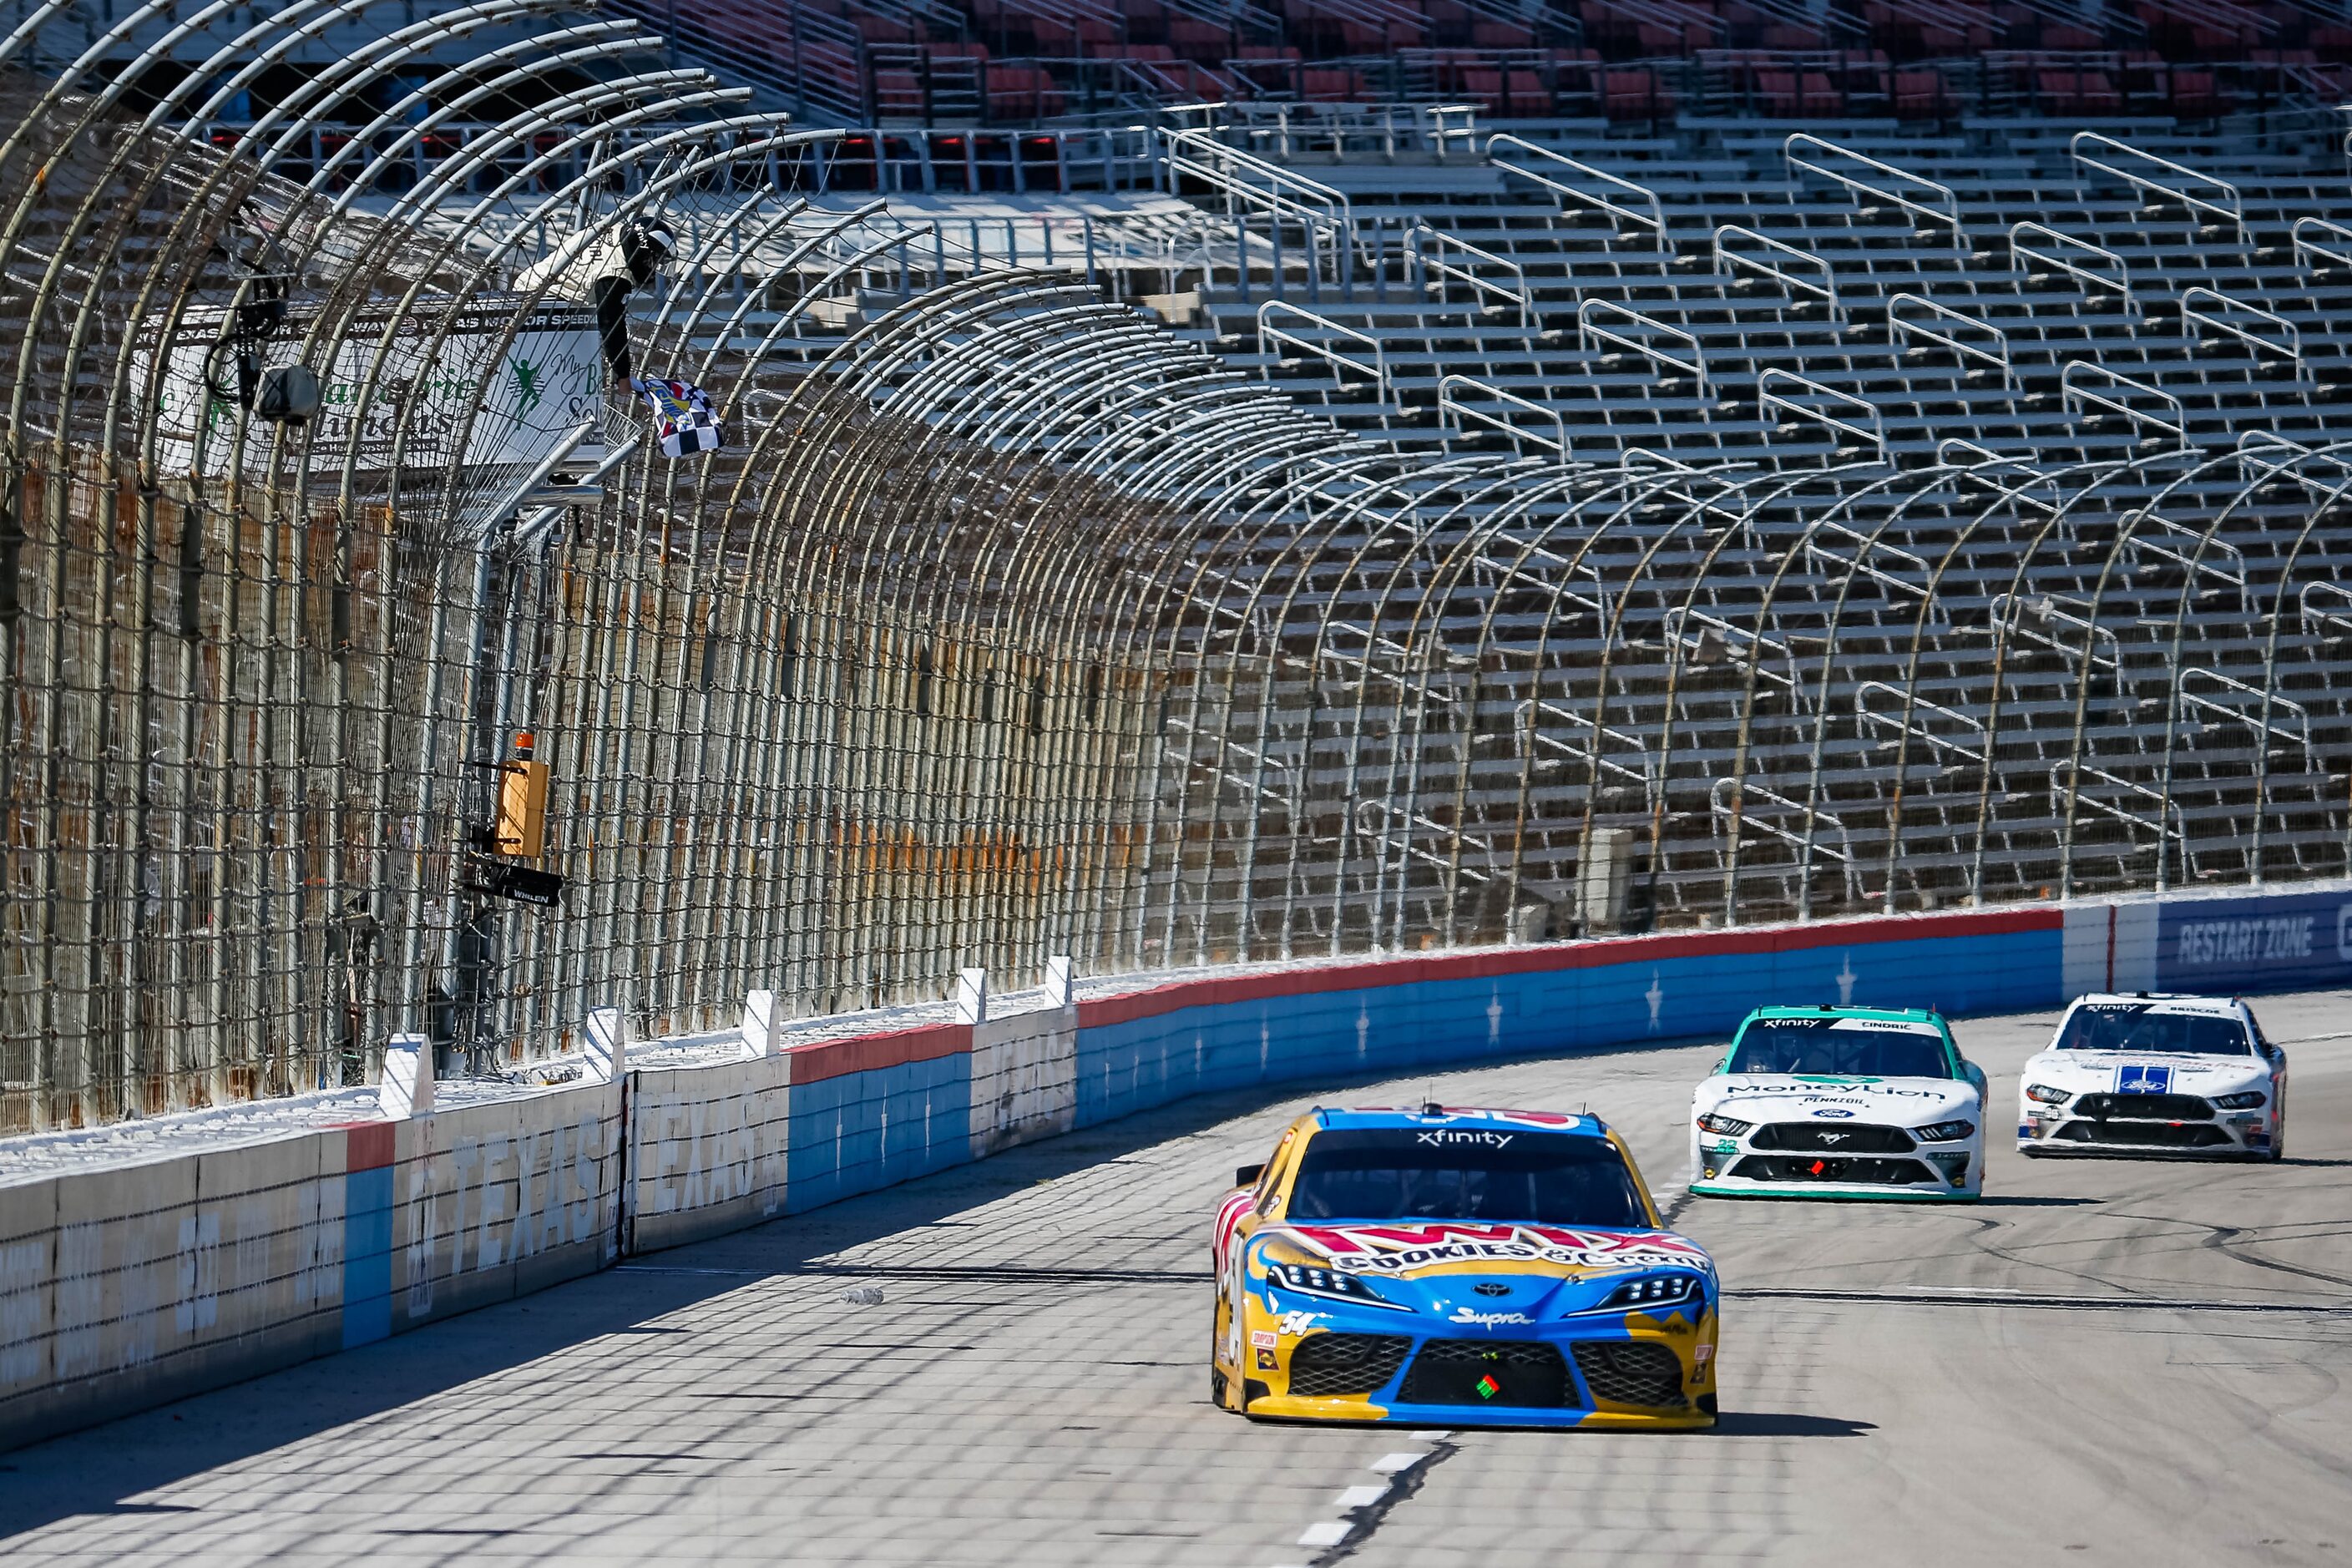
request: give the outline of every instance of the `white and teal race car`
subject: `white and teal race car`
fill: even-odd
[[[1974,1200],[1982,1190],[1985,1076],[1961,1055],[1944,1020],[1932,1011],[1838,1007],[1762,1007],[1747,1017],[1717,1069],[1694,1092],[1691,1192],[1703,1195]]]
[[[2282,1158],[2284,1151],[2287,1063],[2284,1051],[2264,1038],[2251,1008],[2237,999],[2143,994],[2085,995],[2073,1003],[2049,1047],[2028,1060],[2020,1084],[2019,1149],[2029,1156],[2059,1153]]]

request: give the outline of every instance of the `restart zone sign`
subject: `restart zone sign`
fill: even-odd
[[[2158,984],[2164,990],[2204,994],[2287,989],[2339,984],[2352,978],[2352,892],[2337,891],[2277,898],[2200,900],[2163,905],[2158,919]]]

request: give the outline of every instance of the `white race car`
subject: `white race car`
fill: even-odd
[[[1982,1194],[1985,1075],[1961,1056],[1942,1017],[1930,1011],[1819,1006],[1760,1008],[1745,1019],[1723,1063],[1694,1093],[1691,1192],[1698,1194],[1907,1199],[1975,1199]]]
[[[2265,1039],[2251,1009],[2236,999],[2142,994],[2086,995],[2073,1003],[2049,1047],[2026,1062],[2021,1084],[2018,1148],[2028,1155],[2116,1153],[2249,1156],[2275,1160],[2284,1154],[2287,1064],[2284,1051]]]

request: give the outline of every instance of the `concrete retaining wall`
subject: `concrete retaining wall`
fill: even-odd
[[[2048,1007],[2092,989],[2264,990],[2352,984],[2352,891],[2340,887],[1762,928],[1314,964],[1090,986],[1076,1004],[1026,1008],[979,1023],[930,1023],[779,1047],[677,1066],[645,1065],[620,1077],[394,1120],[364,1120],[49,1175],[0,1144],[0,1448],[339,1350],[605,1267],[622,1255],[678,1245],[878,1188],[1017,1144],[1213,1089],[1719,1034],[1761,1001],[1937,1005],[1956,1016]]]

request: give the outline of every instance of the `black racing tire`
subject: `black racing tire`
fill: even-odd
[[[1210,1372],[1210,1399],[1212,1404],[1221,1410],[1225,1408],[1227,1382],[1225,1375],[1222,1371],[1213,1367]]]

